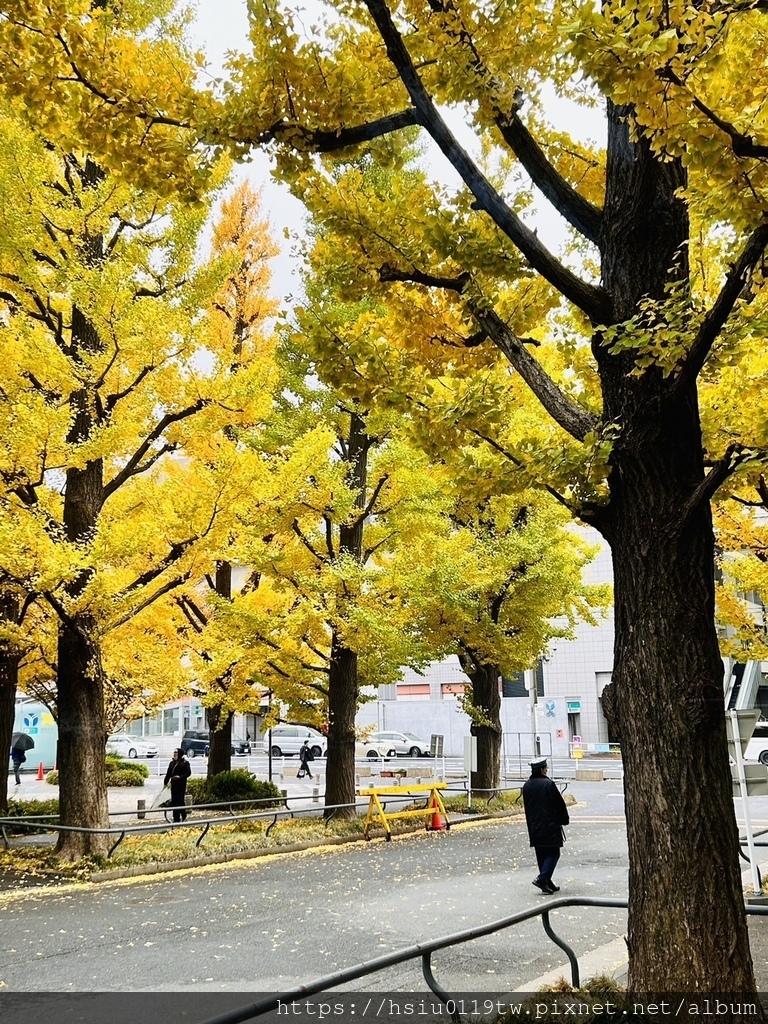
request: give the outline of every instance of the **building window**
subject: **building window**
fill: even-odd
[[[173,707],[171,708],[166,708],[163,713],[163,732],[166,736],[179,733],[179,707]]]
[[[397,695],[398,699],[422,700],[430,700],[430,687],[428,683],[420,684],[397,684]]]
[[[455,699],[464,694],[465,690],[464,684],[453,684],[441,684],[441,693],[442,699]]]
[[[162,713],[158,713],[152,716],[145,716],[144,721],[144,736],[150,736],[154,737],[162,735],[163,718]]]

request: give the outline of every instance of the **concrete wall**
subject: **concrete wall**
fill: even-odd
[[[411,732],[427,740],[434,734],[444,736],[444,756],[464,756],[464,738],[470,735],[470,720],[455,700],[412,701],[400,699],[396,700],[370,701],[361,708],[356,719],[358,729],[370,727],[377,731],[394,730]],[[504,736],[503,751],[508,756],[520,756],[530,758],[534,752],[531,734],[531,710],[527,698],[503,698],[502,702],[501,719]],[[536,708],[535,715],[539,740],[539,752],[543,755],[568,756],[567,708],[564,700],[544,698]]]

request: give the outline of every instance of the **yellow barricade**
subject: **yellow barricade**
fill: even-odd
[[[372,787],[358,790],[358,795],[370,797],[364,831],[365,840],[370,840],[369,829],[378,817],[384,828],[386,840],[391,841],[390,820],[401,817],[426,817],[425,826],[427,830],[442,831],[450,828],[446,809],[439,791],[446,788],[446,783],[434,783],[409,786]],[[391,811],[386,812],[379,797],[396,796],[405,797],[411,794],[420,792],[429,793],[427,804],[424,808]]]

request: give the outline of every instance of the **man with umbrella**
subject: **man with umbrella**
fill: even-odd
[[[20,765],[26,761],[25,751],[34,748],[34,740],[28,735],[22,732],[15,732],[12,736],[11,757],[13,764],[16,785],[21,785],[20,770]]]

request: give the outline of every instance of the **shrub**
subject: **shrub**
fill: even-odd
[[[187,793],[194,804],[249,800],[268,800],[269,802],[257,805],[264,808],[282,803],[281,793],[274,783],[259,780],[245,769],[236,769],[219,773],[211,778],[196,778],[188,780]]]
[[[106,785],[116,787],[136,787],[143,786],[145,779],[149,777],[149,771],[146,765],[131,761],[127,761],[115,755],[108,755],[106,759]],[[57,770],[52,770],[45,775],[45,782],[51,785],[59,786],[59,774]]]
[[[119,759],[115,761],[108,759],[106,763],[106,781],[108,786],[142,786],[145,779],[149,777],[149,770],[145,764]],[[127,781],[134,778],[136,781]]]
[[[188,779],[186,791],[186,795],[189,801],[194,804],[201,804],[211,802],[208,798],[208,780],[204,777],[194,777]],[[170,797],[169,799],[160,806],[170,806]]]
[[[59,815],[59,802],[57,797],[45,800],[22,800],[12,799],[8,801],[8,808],[6,817],[20,817],[47,815]],[[7,831],[11,834],[29,835],[35,832],[44,832],[48,830],[26,828],[15,831],[12,826],[7,826]]]
[[[108,773],[106,782],[108,787],[143,787],[145,777],[137,773],[126,769],[117,769]]]

